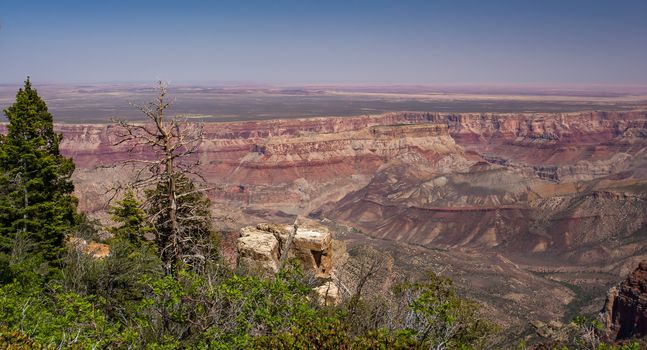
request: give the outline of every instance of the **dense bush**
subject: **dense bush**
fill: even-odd
[[[433,278],[412,285],[399,285],[392,295],[406,297],[389,302],[404,307],[409,311],[368,317],[365,324],[351,316],[348,301],[335,307],[319,305],[310,285],[310,277],[292,264],[271,279],[236,273],[225,270],[205,275],[189,270],[182,270],[173,275],[164,274],[157,254],[145,244],[138,246],[124,240],[116,239],[111,242],[112,255],[102,259],[92,259],[71,248],[57,277],[44,280],[35,271],[23,279],[27,284],[17,280],[0,286],[0,323],[8,333],[34,341],[47,347],[68,348],[117,348],[128,347],[158,349],[201,348],[226,349],[266,348],[287,349],[331,349],[407,348],[437,346],[440,339],[447,343],[437,348],[471,348],[479,345],[478,340],[487,337],[486,328],[479,328],[475,322],[485,322],[471,315],[473,305],[466,309],[464,300],[456,296],[445,279]],[[432,326],[461,324],[449,339],[441,338]],[[376,305],[363,301],[351,307],[360,315]],[[430,322],[439,317],[443,317],[443,322]]]

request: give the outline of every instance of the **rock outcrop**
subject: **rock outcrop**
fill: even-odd
[[[639,264],[638,268],[629,275],[625,281],[613,288],[608,292],[606,301],[603,310],[602,310],[605,318],[608,337],[612,340],[620,340],[647,336],[647,261],[644,261]]]
[[[261,230],[255,227],[246,227],[241,230],[241,236],[238,240],[239,265],[252,270],[256,270],[274,273],[279,270],[279,259],[280,255],[279,246],[280,243],[276,236],[271,232]]]
[[[603,300],[588,301],[585,308],[579,307],[577,298],[564,284],[573,283],[579,291],[616,283],[636,262],[647,257],[647,111],[595,112],[571,113],[440,113],[406,112],[369,116],[214,123],[206,123],[200,149],[201,173],[215,190],[208,193],[220,218],[219,227],[236,233],[242,227],[260,222],[292,223],[297,215],[329,220],[341,226],[352,226],[358,240],[381,246],[418,247],[423,253],[400,265],[423,269],[435,258],[442,255],[442,267],[451,262],[450,275],[489,302],[493,293],[501,298],[497,306],[504,316],[515,314],[545,320],[561,317],[573,306],[581,313],[595,311]],[[61,152],[74,158],[77,166],[74,176],[80,210],[101,213],[105,208],[106,192],[113,184],[104,182],[126,180],[130,173],[121,169],[104,168],[132,156],[126,147],[112,147],[117,133],[112,125],[57,125],[64,136]],[[283,251],[282,233],[273,237],[246,238],[240,248],[250,261],[263,261],[268,271],[275,271]],[[152,157],[143,149],[135,149],[138,158]],[[238,248],[237,236],[232,239],[232,251]],[[250,248],[264,244],[265,251]],[[507,290],[510,284],[517,285],[514,291]]]
[[[333,281],[329,281],[314,289],[314,290],[319,296],[318,302],[322,305],[326,305],[330,306],[332,305],[336,305],[341,302],[341,295],[338,286]]]
[[[272,274],[277,272],[284,261],[297,259],[304,270],[313,272],[318,278],[329,278],[332,272],[333,262],[332,235],[326,227],[310,220],[304,220],[296,226],[271,224],[259,224],[255,226],[244,227],[241,231],[241,236],[238,240],[239,265],[249,269]],[[295,233],[294,227],[298,228]]]

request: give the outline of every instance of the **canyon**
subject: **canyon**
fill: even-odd
[[[453,278],[464,293],[478,300],[512,332],[526,332],[528,321],[566,319],[576,314],[597,312],[609,287],[619,281],[647,256],[647,111],[632,111],[553,113],[446,113],[400,112],[363,116],[206,123],[199,154],[200,172],[206,180],[218,228],[224,232],[237,232],[244,226],[267,222],[289,224],[299,215],[315,219],[329,227],[334,237],[350,246],[368,244],[393,257],[393,274],[431,270]],[[131,152],[124,146],[114,147],[118,131],[115,125],[89,124],[61,124],[56,127],[64,136],[60,149],[76,161],[75,184],[80,208],[104,220],[111,187],[128,180],[133,171],[117,165],[130,157],[152,157],[142,149]]]

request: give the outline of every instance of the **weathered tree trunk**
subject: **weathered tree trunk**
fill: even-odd
[[[154,101],[146,105],[138,107],[147,117],[151,123],[147,125],[133,124],[123,121],[118,121],[122,131],[121,138],[114,145],[126,143],[130,145],[130,151],[135,152],[140,147],[151,147],[159,157],[153,160],[147,159],[133,159],[123,163],[145,164],[144,168],[137,172],[135,180],[129,184],[129,187],[149,188],[153,186],[158,186],[165,192],[157,198],[159,207],[151,214],[153,218],[162,218],[157,222],[158,248],[168,274],[174,274],[176,268],[181,261],[188,261],[187,257],[195,257],[199,255],[186,251],[191,249],[197,233],[186,229],[187,222],[183,221],[182,213],[187,210],[187,205],[182,203],[179,199],[190,194],[183,190],[181,179],[189,174],[196,174],[193,169],[197,166],[198,162],[188,161],[197,151],[202,138],[202,129],[200,125],[191,125],[175,117],[165,120],[165,110],[172,104],[166,100],[166,85],[160,82],[159,94]],[[211,223],[210,215],[203,215],[205,222]],[[195,216],[196,208],[188,210]],[[142,171],[150,168],[150,172]],[[199,219],[191,218],[194,222]],[[188,191],[201,191],[193,189]]]
[[[177,216],[176,189],[175,176],[172,162],[172,158],[167,165],[168,186],[169,216],[171,233],[170,231],[172,248],[172,265],[176,266],[180,259],[180,253],[179,226]]]

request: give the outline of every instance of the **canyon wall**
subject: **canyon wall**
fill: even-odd
[[[581,262],[606,259],[611,255],[624,256],[622,252],[598,250],[581,254],[576,249],[613,237],[622,240],[643,229],[645,223],[647,163],[647,112],[595,112],[560,114],[448,114],[403,112],[373,116],[204,124],[204,138],[200,150],[201,172],[216,190],[210,193],[218,210],[228,218],[222,224],[236,230],[244,224],[270,219],[287,222],[295,215],[326,217],[352,225],[375,237],[446,249],[463,246],[529,253],[561,253],[562,257]],[[109,168],[121,160],[131,157],[152,157],[141,149],[130,155],[125,147],[112,147],[117,139],[115,125],[58,125],[65,138],[61,145],[64,153],[73,157],[77,165],[76,181],[83,209],[100,211],[104,202],[102,198],[110,179],[124,181],[129,172]]]
[[[602,312],[605,323],[606,336],[613,340],[620,340],[634,338],[639,338],[647,336],[647,261],[643,261],[639,265],[623,282],[609,290]]]
[[[499,319],[513,325],[520,320],[561,318],[575,312],[595,312],[601,301],[594,298],[647,257],[647,112],[592,112],[557,114],[456,114],[405,112],[372,116],[300,119],[204,124],[204,139],[200,146],[201,172],[208,182],[218,227],[235,232],[242,227],[262,222],[291,223],[298,214],[321,220],[336,228],[333,233],[350,244],[368,243],[393,254],[394,270],[423,271],[430,268],[452,277],[465,292],[481,301]],[[111,146],[117,141],[117,129],[110,125],[63,125],[56,126],[63,133],[62,152],[74,158],[77,168],[74,178],[81,208],[105,219],[106,192],[116,183],[127,181],[133,171],[115,166],[124,159],[153,157],[145,150]]]

